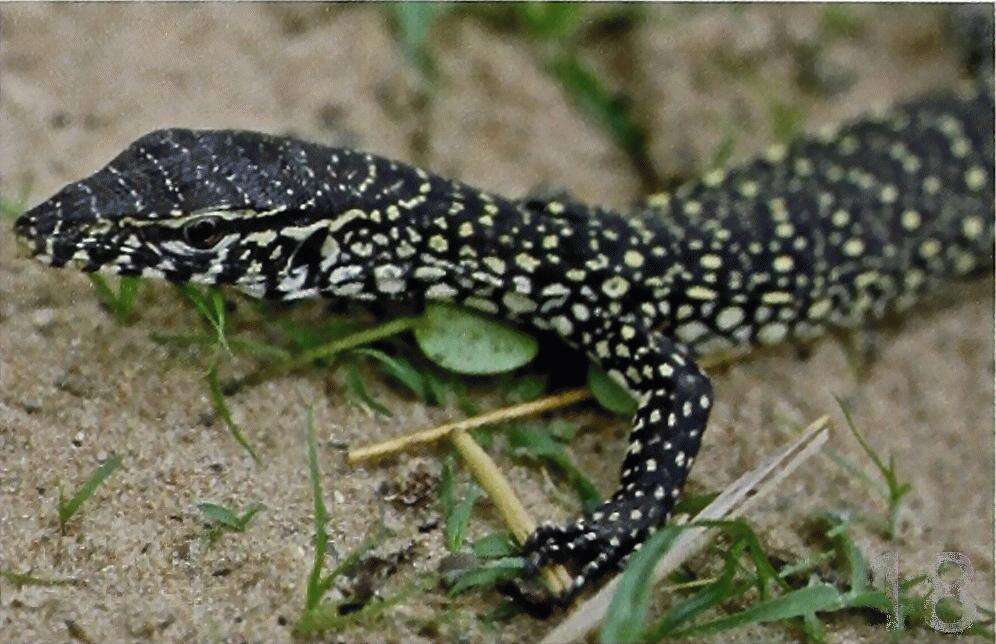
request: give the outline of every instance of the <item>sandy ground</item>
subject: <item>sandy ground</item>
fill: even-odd
[[[260,450],[264,464],[255,467],[211,414],[198,361],[150,341],[151,330],[181,331],[195,322],[165,286],[142,291],[139,321],[122,328],[100,307],[84,275],[49,270],[19,258],[6,224],[0,233],[0,570],[80,580],[67,588],[16,587],[0,579],[0,641],[125,640],[282,641],[299,613],[311,557],[311,502],[303,450],[304,408],[314,405],[334,552],[344,553],[359,543],[380,514],[396,533],[377,553],[400,561],[389,585],[438,566],[444,552],[434,492],[423,508],[403,509],[383,498],[381,488],[420,467],[438,473],[440,461],[431,451],[365,470],[347,467],[342,446],[361,444],[458,415],[455,409],[428,409],[383,386],[373,385],[396,415],[383,420],[348,404],[336,384],[315,372],[281,378],[231,397],[230,404]],[[641,197],[641,182],[608,137],[576,111],[538,66],[527,41],[468,17],[450,18],[436,34],[441,89],[431,102],[419,101],[417,76],[399,51],[383,11],[369,7],[37,5],[0,6],[0,193],[9,198],[30,185],[29,205],[100,165],[140,134],[160,126],[244,127],[350,144],[422,164],[487,188],[516,196],[542,183],[564,188],[581,198],[621,207]],[[783,442],[776,428],[830,414],[837,426],[831,449],[871,470],[842,423],[833,395],[849,401],[858,424],[882,454],[894,454],[901,476],[914,485],[895,545],[857,529],[866,554],[898,549],[905,576],[927,571],[937,551],[964,551],[976,569],[976,601],[993,606],[993,288],[986,280],[956,291],[949,306],[915,310],[901,327],[877,334],[877,356],[858,379],[837,342],[820,343],[805,360],[791,349],[765,353],[716,374],[717,406],[691,481],[694,490],[719,489]],[[735,160],[756,152],[775,137],[768,113],[771,97],[804,107],[804,128],[829,123],[958,77],[955,57],[943,38],[939,11],[930,7],[853,7],[862,29],[828,44],[819,60],[854,82],[825,97],[803,91],[791,43],[813,40],[820,24],[821,7],[647,7],[647,18],[627,33],[588,35],[585,58],[634,96],[637,113],[651,125],[651,158],[667,177],[693,176],[730,132]],[[820,507],[883,513],[884,504],[826,459],[815,459],[751,516],[770,549],[792,559],[808,553],[807,518]],[[369,628],[338,636],[347,641],[533,641],[550,626],[523,616],[490,631],[477,619],[499,600],[493,595],[451,601],[439,590],[403,606]],[[564,414],[585,426],[572,448],[577,460],[608,493],[625,446],[625,424],[590,410]],[[113,451],[125,462],[60,536],[55,512],[59,486],[75,488]],[[244,507],[257,500],[267,505],[245,534],[229,534],[208,548],[196,503],[205,499]],[[501,461],[534,515],[565,517],[572,511],[553,502],[538,470]],[[885,633],[862,615],[830,619],[830,641],[878,641]],[[728,633],[720,641],[794,640],[799,633],[783,624]],[[472,533],[478,536],[501,526],[486,503],[475,512]],[[930,641],[941,636],[920,629],[914,639]]]

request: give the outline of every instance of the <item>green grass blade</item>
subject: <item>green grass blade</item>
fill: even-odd
[[[462,547],[470,520],[473,506],[483,493],[479,487],[473,484],[468,484],[465,488],[465,495],[455,505],[452,512],[446,516],[445,526],[446,546],[452,552],[458,552]]]
[[[103,463],[87,480],[68,501],[64,500],[61,487],[59,491],[58,516],[61,532],[65,533],[66,523],[73,517],[80,507],[112,473],[120,467],[122,463],[120,456],[114,454]]]
[[[660,619],[647,629],[642,639],[649,642],[655,642],[671,634],[682,624],[689,621],[708,609],[716,607],[731,598],[744,593],[752,586],[748,583],[734,583],[734,577],[737,569],[735,557],[729,556],[724,565],[724,570],[719,579],[696,592],[693,596],[675,605],[664,614]]]
[[[87,273],[88,277],[96,292],[98,299],[105,307],[113,312],[115,311],[115,302],[116,298],[114,293],[108,284],[104,276],[97,273]]]
[[[474,541],[472,548],[474,555],[482,559],[493,559],[509,557],[513,555],[517,550],[511,539],[510,535],[503,533],[492,533]]]
[[[328,537],[326,527],[328,520],[328,512],[324,502],[321,484],[321,475],[318,462],[313,412],[309,407],[307,419],[307,449],[309,474],[313,497],[314,516],[313,520],[315,535],[314,539],[315,555],[312,570],[308,578],[305,604],[306,612],[318,606],[322,596],[322,572],[326,555]]]
[[[73,578],[52,578],[40,577],[25,573],[17,573],[0,570],[0,578],[18,587],[27,586],[47,587],[70,586],[76,586],[84,584],[82,580]]]
[[[449,597],[454,597],[471,589],[489,588],[502,581],[515,578],[521,575],[527,566],[527,561],[520,557],[506,557],[501,559],[491,560],[476,568],[461,572],[453,581],[448,591]]]
[[[181,284],[176,287],[186,299],[193,305],[207,325],[214,331],[219,346],[223,348],[227,353],[232,353],[226,338],[226,315],[224,299],[220,290],[206,287],[202,290],[191,284]]]
[[[368,391],[360,374],[355,364],[349,364],[346,369],[346,374],[344,380],[347,390],[356,401],[377,413],[384,416],[389,417],[393,416],[390,410],[379,401]]]
[[[564,446],[553,439],[550,433],[533,424],[514,424],[507,429],[506,435],[516,454],[528,458],[547,461],[555,465],[566,477],[579,496],[585,511],[592,511],[602,501],[597,488],[574,463]]]
[[[251,457],[256,464],[261,464],[260,458],[244,436],[240,427],[233,419],[225,401],[217,373],[217,366],[212,366],[206,377],[212,404],[216,412],[226,425],[235,440]]]
[[[372,343],[413,329],[419,321],[419,317],[401,317],[370,328],[364,329],[306,349],[283,361],[270,366],[257,372],[246,379],[246,384],[254,384],[279,375],[309,366],[316,361],[330,358],[348,350]]]
[[[607,612],[607,616],[600,633],[600,641],[604,644],[635,641],[639,640],[646,622],[653,577],[653,571],[658,561],[670,547],[681,528],[674,526],[667,526],[652,536],[631,558],[623,574]]]
[[[480,488],[472,484],[465,486],[465,494],[460,500],[456,500],[456,488],[453,459],[447,457],[443,467],[440,486],[440,498],[444,520],[444,536],[447,549],[453,552],[458,552],[463,545],[465,532],[468,526],[473,505],[482,493]]]
[[[338,577],[351,572],[366,554],[382,542],[384,537],[385,531],[382,524],[378,526],[377,533],[369,537],[352,551],[326,576],[321,580],[318,586],[319,597],[323,596],[327,592]]]
[[[716,634],[726,630],[752,624],[759,624],[801,617],[818,612],[837,610],[846,606],[845,596],[830,584],[817,584],[805,588],[794,590],[775,598],[759,602],[740,612],[672,633],[673,637],[699,637]]]
[[[422,400],[426,400],[427,396],[426,385],[422,374],[406,360],[399,356],[391,356],[379,350],[370,348],[357,348],[351,353],[368,357],[379,363],[386,372],[406,387],[417,397]]]

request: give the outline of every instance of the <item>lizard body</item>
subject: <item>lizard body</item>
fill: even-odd
[[[389,299],[456,302],[536,329],[551,330],[599,364],[639,401],[618,491],[595,511],[566,526],[544,525],[524,545],[536,566],[551,561],[574,564],[576,592],[619,563],[668,518],[696,456],[712,403],[711,383],[694,359],[705,352],[810,337],[915,305],[922,294],[940,282],[986,270],[993,262],[993,98],[982,86],[974,92],[928,96],[787,147],[774,147],[759,161],[709,175],[631,217],[566,199],[507,199],[399,162],[368,154],[251,132],[167,129],[144,135],[94,175],[68,186],[18,219],[14,227],[39,258],[59,267],[72,262],[84,269],[233,286],[255,297],[282,300],[316,297],[370,301]]]

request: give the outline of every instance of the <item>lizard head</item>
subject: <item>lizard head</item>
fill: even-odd
[[[252,132],[169,129],[151,132],[137,140],[99,171],[60,190],[57,194],[23,214],[15,223],[15,231],[38,258],[57,267],[72,263],[87,271],[100,271],[212,284],[233,284],[254,295],[287,300],[306,295],[316,266],[338,260],[340,239],[333,238],[332,222],[364,205],[356,199],[354,177],[365,167],[360,154]]]

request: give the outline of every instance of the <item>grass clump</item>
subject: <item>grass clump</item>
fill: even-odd
[[[871,583],[871,567],[849,533],[849,524],[843,517],[827,513],[817,517],[817,524],[822,530],[821,549],[813,555],[775,568],[752,529],[742,521],[703,522],[684,526],[668,526],[653,536],[631,559],[624,573],[601,631],[601,642],[630,641],[655,642],[665,639],[713,636],[749,625],[783,622],[800,629],[808,641],[825,640],[825,626],[820,616],[843,611],[873,611],[887,616],[899,611],[903,618],[892,627],[895,632],[903,631],[904,624],[929,628],[931,623],[930,588],[923,589],[930,576],[923,575],[897,580],[898,596],[892,596],[890,590],[873,587]],[[719,574],[701,579],[677,579],[681,582],[670,587],[678,596],[665,612],[648,623],[648,610],[653,569],[666,551],[678,531],[697,525],[716,527],[729,545],[713,550],[723,561]],[[992,638],[993,634],[987,623],[976,623],[962,633]],[[939,617],[949,622],[957,619],[957,608],[941,603],[936,608]],[[698,619],[708,612],[721,612],[730,605],[738,607],[732,613],[709,619]],[[684,590],[693,590],[690,595],[680,596]]]
[[[309,477],[312,490],[314,513],[313,521],[315,536],[314,540],[315,556],[306,584],[304,610],[292,630],[296,636],[308,636],[327,631],[338,631],[362,623],[370,623],[406,599],[431,587],[435,582],[434,578],[424,577],[383,598],[375,598],[356,610],[344,611],[342,602],[322,601],[324,597],[340,577],[352,573],[362,561],[365,555],[382,541],[385,535],[384,526],[380,525],[375,533],[353,550],[328,574],[323,574],[328,547],[327,524],[329,517],[322,490],[314,426],[313,413],[309,408],[307,426],[307,445]]]
[[[514,423],[506,429],[505,434],[515,455],[536,462],[551,464],[564,475],[565,479],[577,494],[585,511],[593,511],[601,502],[601,496],[597,488],[575,463],[567,451],[564,438],[570,439],[572,433],[557,435],[539,423]]]
[[[111,288],[104,276],[96,273],[89,273],[88,276],[97,293],[98,298],[103,306],[109,310],[118,324],[123,326],[129,324],[133,321],[135,298],[141,283],[141,278],[130,276],[119,277],[117,290]]]
[[[885,485],[884,491],[879,485],[874,487],[884,498],[888,506],[887,519],[883,522],[874,522],[882,528],[886,537],[891,541],[896,540],[899,514],[901,510],[903,498],[912,491],[912,484],[899,480],[894,455],[890,455],[887,465],[858,430],[847,406],[840,398],[835,398],[843,413],[848,428],[879,473]],[[861,480],[869,481],[868,477],[864,476]]]

